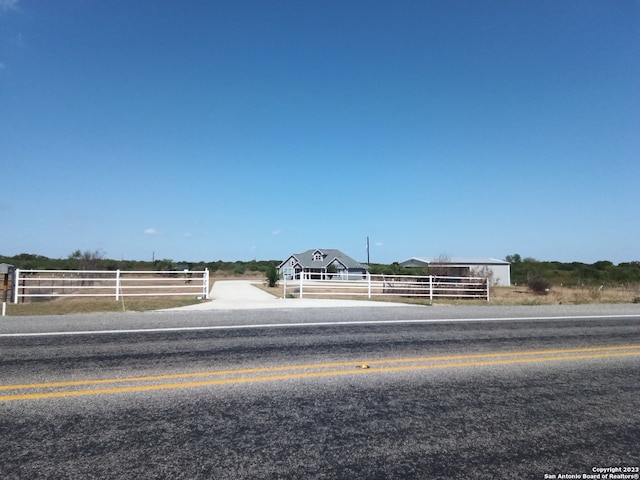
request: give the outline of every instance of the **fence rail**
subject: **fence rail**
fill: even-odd
[[[209,291],[209,269],[201,271],[129,271],[49,270],[24,270],[16,269],[13,285],[13,298],[14,304],[29,298],[66,297],[113,297],[118,300],[122,297],[159,296],[197,296],[206,299]]]
[[[291,280],[284,279],[284,298],[295,295],[301,298],[305,296],[365,296],[369,298],[376,296],[420,297],[427,298],[431,301],[435,298],[466,299],[481,299],[489,301],[489,283],[486,278],[474,277],[427,276],[377,275],[365,274],[362,280],[341,280],[338,275],[326,280],[311,279],[303,273],[299,279]]]

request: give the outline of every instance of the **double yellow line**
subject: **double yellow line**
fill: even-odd
[[[640,355],[640,345],[621,346],[494,353],[404,358],[380,359],[368,361],[353,361],[211,371],[122,378],[112,378],[25,384],[0,385],[0,402],[132,392],[185,388],[270,381],[289,380],[318,377],[418,370],[519,364],[524,363],[567,361]]]

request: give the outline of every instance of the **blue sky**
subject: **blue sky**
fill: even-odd
[[[34,253],[63,258],[75,250],[101,250],[106,258],[147,260],[154,257],[193,261],[277,259],[311,248],[337,248],[360,260],[366,260],[365,239],[370,236],[371,262],[391,263],[415,256],[503,257],[515,253],[540,260],[621,262],[640,260],[640,1],[492,1],[272,1],[64,0],[0,0],[0,254]]]

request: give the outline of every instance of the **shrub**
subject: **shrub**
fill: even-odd
[[[235,265],[235,266],[233,269],[233,274],[238,275],[244,275],[246,271],[246,269],[245,265],[239,263]]]
[[[534,293],[540,295],[547,295],[551,288],[551,282],[545,278],[541,277],[535,277],[528,282],[528,288]]]
[[[268,285],[270,287],[276,287],[278,283],[279,278],[279,274],[275,265],[271,264],[267,267],[266,274]]]

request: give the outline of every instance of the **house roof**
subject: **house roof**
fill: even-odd
[[[368,270],[369,266],[361,263],[348,256],[341,251],[336,249],[311,249],[304,252],[290,255],[287,259],[280,264],[279,268],[283,266],[293,257],[304,268],[325,268],[327,267],[336,260],[343,264],[348,270],[357,269],[363,269]],[[314,260],[315,253],[318,252],[322,254],[322,260]]]
[[[421,266],[436,265],[459,266],[482,265],[510,265],[510,262],[505,261],[492,258],[480,258],[458,257],[453,257],[444,259],[442,258],[420,257],[413,257],[399,263],[400,266]]]

